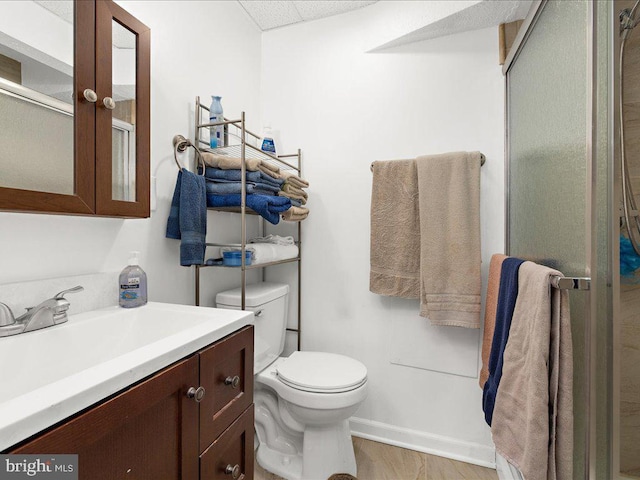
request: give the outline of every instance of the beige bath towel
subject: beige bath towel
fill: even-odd
[[[271,177],[275,179],[280,179],[279,168],[265,161],[262,161],[259,166],[260,171]]]
[[[308,194],[302,189],[298,187],[291,184],[289,184],[285,182],[281,188],[284,192],[293,194],[306,198],[308,197]]]
[[[370,291],[377,294],[407,298],[420,298],[420,226],[418,204],[418,186],[415,160],[374,161],[371,207],[370,270]]]
[[[227,170],[232,169],[241,169],[241,158],[224,156],[207,152],[202,152],[202,157],[206,165],[210,167],[218,168]],[[257,171],[260,169],[261,161],[260,159],[254,159],[248,158],[245,160],[246,170],[253,171]]]
[[[550,286],[550,276],[561,275],[558,271],[527,261],[520,266],[518,278],[519,289],[508,340],[505,350],[503,371],[496,399],[491,428],[496,450],[519,469],[526,480],[573,480],[573,415],[572,384],[573,374],[571,330],[567,290],[556,289]]]
[[[301,221],[307,218],[309,212],[309,208],[302,207],[292,206],[289,210],[285,211],[282,215],[283,220],[292,221]]]
[[[281,170],[279,173],[280,177],[286,181],[286,182],[291,184],[300,188],[309,188],[309,182],[296,175],[295,171]]]
[[[304,196],[293,193],[289,193],[282,190],[278,192],[278,195],[292,199],[299,200],[304,206],[307,202],[307,198]]]
[[[433,325],[443,325],[480,328],[481,290],[480,211],[480,171],[481,161],[479,152],[455,152],[440,155],[420,156],[416,160],[419,196],[420,228],[421,316],[428,317]]]
[[[482,349],[482,365],[479,377],[480,388],[484,388],[484,385],[489,375],[488,367],[495,326],[498,299],[502,264],[507,257],[502,254],[494,254],[491,259],[489,268],[486,297],[485,302],[484,327]]]

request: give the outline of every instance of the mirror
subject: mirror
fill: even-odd
[[[0,209],[136,217],[149,216],[149,125],[150,31],[146,26],[112,1],[34,0],[0,1],[0,184]]]
[[[113,200],[136,201],[136,154],[135,150],[136,140],[136,35],[125,27],[116,21],[112,19],[112,97],[115,102],[115,107],[112,111],[112,194]]]
[[[75,193],[74,168],[74,108],[73,101],[74,79],[74,4],[72,0],[50,1],[19,1],[3,2],[0,18],[0,142],[0,186],[11,188],[71,195]]]

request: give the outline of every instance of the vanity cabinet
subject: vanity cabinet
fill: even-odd
[[[84,480],[147,479],[177,480],[218,479],[252,479],[254,462],[253,349],[253,326],[247,326],[68,420],[9,452],[15,454],[53,454],[74,453],[79,455],[79,479]]]
[[[18,73],[9,77],[0,71],[0,128],[3,148],[0,154],[0,210],[125,217],[148,217],[150,213],[150,29],[111,0],[60,0],[56,2],[25,1],[5,5],[0,23],[0,59],[14,66]]]

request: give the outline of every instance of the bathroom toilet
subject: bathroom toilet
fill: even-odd
[[[355,459],[348,420],[367,396],[367,369],[361,362],[343,355],[319,352],[294,352],[288,357],[281,357],[284,348],[287,319],[289,285],[263,282],[245,286],[245,308],[254,312],[254,401],[255,405],[256,457],[259,464],[267,470],[289,480],[325,480],[335,473],[357,475]],[[216,306],[220,308],[240,309],[241,289],[237,288],[216,295]]]

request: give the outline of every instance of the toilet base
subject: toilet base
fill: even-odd
[[[355,457],[348,420],[344,420],[341,425],[332,425],[328,428],[307,426],[304,433],[303,454],[305,460],[303,466],[303,480],[324,480],[337,473],[344,473],[356,476],[357,472]]]
[[[270,472],[288,480],[302,480],[302,455],[296,455],[287,454],[271,449],[267,444],[260,444],[256,452],[256,460],[261,467]]]
[[[344,420],[340,425],[333,425],[325,427],[307,427],[304,433],[303,452],[296,454],[287,454],[271,449],[265,442],[259,445],[256,454],[257,462],[265,469],[288,480],[326,480],[332,475],[338,473],[357,475],[357,470],[354,451],[348,421]]]

